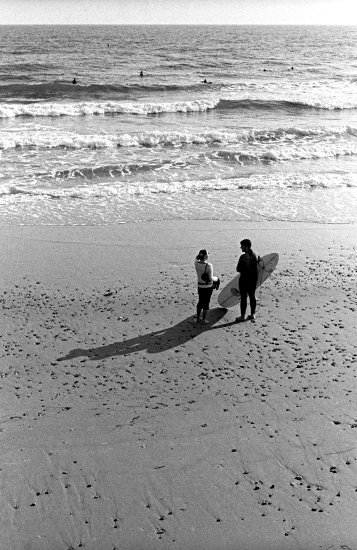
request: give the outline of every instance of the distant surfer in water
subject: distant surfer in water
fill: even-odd
[[[235,319],[237,322],[241,322],[245,321],[245,316],[247,305],[247,297],[249,297],[251,313],[247,319],[251,320],[255,319],[256,302],[255,291],[257,283],[257,265],[260,257],[251,249],[252,245],[251,241],[248,239],[243,239],[240,243],[241,249],[243,253],[239,259],[236,270],[240,273],[239,284],[239,289],[241,297],[240,307],[241,309],[241,316]]]
[[[140,71],[140,77],[143,77],[144,76],[143,71]]]
[[[201,249],[196,257],[194,264],[196,269],[198,284],[198,292],[199,300],[197,306],[197,313],[196,322],[200,323],[200,316],[202,311],[202,324],[208,324],[206,317],[209,309],[209,305],[213,290],[213,268],[212,264],[208,262],[208,253],[206,249]]]
[[[72,84],[76,85],[74,84],[77,84],[77,82],[76,78],[73,78],[72,83]]]

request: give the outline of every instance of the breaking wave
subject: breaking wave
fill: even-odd
[[[203,112],[216,107],[219,101],[218,99],[206,100],[199,100],[176,102],[149,103],[108,101],[104,102],[93,102],[89,101],[68,103],[31,103],[27,104],[5,103],[0,104],[0,118],[7,118],[20,116],[27,117],[50,117],[73,116],[98,115],[133,114],[134,115],[151,115],[164,113],[183,112]]]
[[[200,180],[146,181],[139,181],[127,183],[123,182],[114,182],[87,184],[70,187],[53,186],[49,187],[33,187],[29,184],[16,185],[12,184],[0,184],[0,197],[13,196],[44,197],[56,199],[76,199],[103,198],[163,194],[167,194],[214,191],[226,191],[264,189],[333,189],[340,187],[357,187],[357,177],[347,173],[310,174],[297,172],[299,173],[282,173],[272,174],[268,176],[256,174],[244,177],[204,179]]]
[[[149,131],[137,133],[84,135],[71,132],[61,131],[55,128],[44,126],[29,126],[23,127],[17,131],[9,130],[0,131],[0,149],[23,148],[71,148],[75,149],[84,148],[131,147],[150,147],[188,145],[194,144],[207,145],[216,144],[263,143],[272,144],[282,142],[292,143],[301,140],[309,141],[316,140],[330,142],[331,138],[352,138],[357,137],[357,129],[351,126],[306,128],[300,127],[289,127],[285,128],[250,130],[238,132],[218,131],[208,131],[195,133],[172,131]]]
[[[280,110],[297,111],[312,109],[331,110],[357,109],[357,95],[345,98],[317,97],[298,97],[294,99],[279,98],[275,99],[269,98],[235,98],[224,98],[216,97],[184,101],[164,102],[149,102],[115,101],[111,100],[105,101],[44,102],[42,101],[26,103],[0,103],[0,118],[25,117],[48,117],[104,115],[118,115],[122,114],[147,116],[168,113],[176,113],[205,112],[212,109],[225,110],[248,110],[255,111],[262,110],[275,111]]]

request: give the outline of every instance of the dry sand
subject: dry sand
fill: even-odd
[[[3,258],[0,280],[1,311],[0,536],[0,550],[139,549],[226,550],[357,549],[357,475],[356,226],[273,223],[237,223],[181,221],[97,227],[2,227],[0,242]],[[220,309],[213,294],[209,327],[195,327],[196,282],[192,259],[199,249],[207,246],[215,271],[225,285],[234,274],[241,238],[250,237],[258,253],[279,252],[279,267],[260,289],[257,322],[234,323],[239,311]]]

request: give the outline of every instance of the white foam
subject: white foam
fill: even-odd
[[[251,82],[246,88],[239,85],[232,85],[229,90],[222,94],[221,99],[230,100],[246,100],[259,101],[284,102],[300,104],[316,108],[332,110],[337,109],[352,109],[357,108],[357,83],[347,79],[343,80],[322,80],[300,81],[292,77],[290,80],[278,81],[257,81]]]
[[[122,113],[127,114],[141,115],[156,114],[168,112],[202,112],[216,107],[220,99],[198,99],[190,101],[166,103],[149,103],[117,102],[113,101],[101,102],[55,103],[51,103],[39,104],[35,103],[27,104],[18,104],[12,103],[4,104],[0,104],[0,118],[7,118],[21,116],[42,117],[78,116],[93,115],[118,114]]]
[[[259,189],[333,189],[341,187],[357,187],[357,174],[342,173],[313,174],[297,172],[297,173],[256,174],[243,178],[232,178],[222,179],[218,178],[198,180],[154,181],[139,181],[127,183],[120,182],[116,185],[111,181],[105,183],[80,185],[76,187],[68,187],[52,186],[37,188],[30,184],[0,184],[0,196],[20,195],[24,196],[60,198],[73,198],[77,199],[123,197],[145,196],[159,194],[173,194],[185,192],[220,191],[230,191],[246,189],[250,190]]]
[[[356,146],[354,140],[348,139],[357,135],[357,129],[349,126],[334,127],[306,128],[294,127],[265,130],[253,130],[238,132],[219,131],[187,132],[153,131],[127,134],[79,134],[46,126],[34,125],[25,125],[17,129],[4,129],[0,131],[0,149],[23,148],[59,148],[63,147],[75,149],[88,148],[143,147],[174,146],[223,144],[221,145],[248,144],[263,147],[269,144],[273,147],[277,144],[290,147],[295,144],[300,148],[312,144],[322,149],[325,142],[331,151],[328,156],[332,155],[336,143],[336,154],[354,154]],[[331,138],[343,138],[339,144]],[[275,153],[276,158],[279,158],[279,154]],[[311,158],[304,155],[302,158]],[[314,155],[319,153],[314,150]]]

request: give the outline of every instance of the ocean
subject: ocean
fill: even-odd
[[[357,28],[322,26],[0,26],[0,225],[96,225],[179,219],[266,221],[274,220],[321,223],[356,223],[357,204]]]

